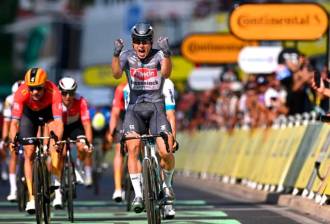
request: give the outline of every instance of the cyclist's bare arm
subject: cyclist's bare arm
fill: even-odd
[[[164,57],[164,58],[161,63],[161,73],[164,78],[169,78],[172,70],[172,62],[170,57]]]
[[[49,126],[50,130],[53,130],[56,135],[57,135],[59,139],[62,139],[64,128],[63,122],[62,119],[54,119]]]
[[[120,116],[121,111],[120,108],[116,107],[112,107],[110,123],[109,124],[109,129],[108,138],[109,142],[113,143],[111,142],[113,141],[109,141],[112,140],[115,132],[116,127],[117,127]]]
[[[93,141],[93,136],[91,123],[89,120],[88,122],[84,122],[83,125],[84,130],[86,138],[89,143],[92,143]]]
[[[15,119],[12,119],[12,120],[10,124],[9,135],[11,142],[13,142],[15,138],[16,134],[19,130],[19,120]]]
[[[11,121],[6,119],[3,121],[2,136],[2,140],[4,140],[8,138],[9,136],[9,130]]]
[[[112,65],[111,65],[114,78],[119,79],[120,79],[123,73],[123,72],[120,66],[120,61],[119,56],[113,56],[112,61]]]
[[[175,114],[175,110],[170,110],[166,111],[167,118],[170,124],[172,130],[172,134],[175,140],[176,138],[176,123]]]

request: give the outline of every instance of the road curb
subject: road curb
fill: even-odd
[[[239,184],[234,184],[224,183],[218,180],[203,179],[195,177],[187,176],[180,175],[180,178],[176,178],[175,182],[188,186],[209,192],[217,194],[225,195],[229,195],[249,202],[258,203],[276,204],[277,205],[287,207],[300,213],[304,213],[318,218],[323,220],[327,223],[330,223],[330,205],[320,205],[314,202],[313,200],[301,197],[288,194],[273,193],[260,190],[256,190]]]

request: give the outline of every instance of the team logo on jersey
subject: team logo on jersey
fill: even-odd
[[[137,79],[142,80],[147,80],[151,78],[157,77],[157,69],[155,68],[149,69],[151,68],[130,68],[130,72],[131,76]]]

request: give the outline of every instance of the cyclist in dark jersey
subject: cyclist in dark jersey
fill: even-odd
[[[133,49],[122,51],[124,44],[122,39],[115,40],[114,55],[112,61],[112,70],[115,78],[120,79],[124,70],[125,71],[130,89],[130,100],[125,115],[123,127],[125,136],[133,136],[147,133],[156,134],[163,132],[167,133],[170,153],[167,152],[164,141],[159,138],[156,141],[159,150],[160,160],[160,164],[164,172],[164,188],[165,197],[168,203],[172,203],[174,199],[174,193],[171,184],[175,161],[172,151],[173,139],[171,127],[166,117],[164,105],[164,97],[162,93],[163,86],[165,78],[169,78],[172,68],[168,38],[164,37],[160,37],[157,42],[160,50],[152,48],[153,38],[153,28],[149,24],[143,23],[138,23],[131,29],[132,43]],[[142,175],[138,168],[139,164],[138,157],[139,153],[140,140],[127,140],[128,156],[128,168],[135,193],[135,198],[132,204],[132,209],[138,213],[143,211],[143,203],[141,186],[142,180]]]

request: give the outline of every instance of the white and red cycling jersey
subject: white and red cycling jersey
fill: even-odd
[[[63,121],[65,125],[67,125],[80,121],[83,123],[81,124],[87,124],[85,123],[90,122],[90,114],[88,108],[88,104],[87,100],[83,97],[79,95],[76,95],[71,106],[69,108],[67,107],[63,104]]]

